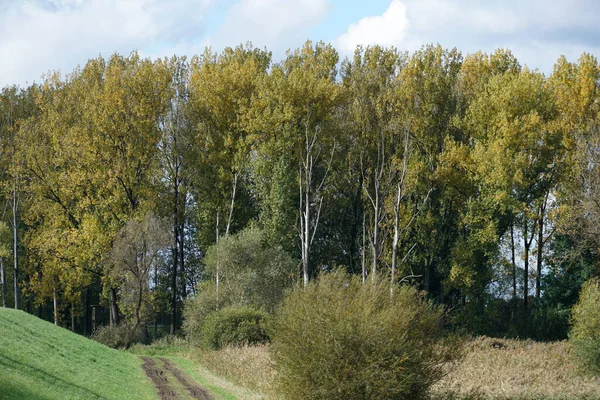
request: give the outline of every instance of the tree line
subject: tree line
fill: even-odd
[[[550,76],[523,66],[509,50],[469,54],[429,44],[412,53],[377,46],[357,48],[353,57],[342,60],[331,44],[308,42],[276,64],[268,50],[245,45],[185,58],[144,59],[136,53],[95,58],[67,74],[51,72],[38,83],[25,88],[5,87],[0,94],[0,263],[3,305],[36,312],[89,334],[90,306],[94,303],[106,305],[111,325],[123,318],[140,324],[142,311],[169,325],[172,333],[181,325],[181,306],[205,279],[215,280],[217,299],[220,283],[219,262],[207,275],[203,259],[211,245],[246,228],[259,229],[264,242],[297,260],[296,279],[304,286],[320,272],[342,268],[366,281],[385,276],[392,290],[401,281],[426,291],[431,299],[452,309],[452,325],[477,333],[510,334],[550,338],[554,330],[565,336],[568,313],[584,280],[597,274],[600,245],[600,135],[598,118],[600,69],[596,58],[586,52],[575,63],[559,57]],[[532,325],[548,327],[544,332],[535,331]]]

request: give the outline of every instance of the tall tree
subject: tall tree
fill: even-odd
[[[340,101],[340,90],[336,82],[338,54],[331,45],[307,42],[302,48],[288,54],[286,60],[272,68],[268,79],[265,79],[254,104],[252,116],[254,129],[263,134],[262,140],[267,143],[273,140],[283,142],[279,148],[291,155],[298,168],[298,203],[300,248],[302,264],[302,279],[306,286],[313,271],[311,260],[311,250],[317,234],[324,198],[324,192],[335,149],[335,136],[334,113]]]

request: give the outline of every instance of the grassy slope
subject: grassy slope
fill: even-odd
[[[155,389],[140,367],[142,360],[131,354],[117,351],[47,322],[21,311],[0,308],[0,399],[156,399]]]

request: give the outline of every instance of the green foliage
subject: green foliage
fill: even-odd
[[[250,228],[231,236],[222,238],[218,244],[209,248],[205,260],[206,271],[209,275],[210,280],[202,282],[197,286],[195,297],[187,300],[184,309],[184,330],[192,342],[198,342],[205,318],[210,314],[222,308],[232,306],[248,306],[272,312],[282,299],[286,289],[292,286],[298,265],[282,248],[269,246],[264,240],[263,231],[254,228]],[[218,269],[220,282],[218,290],[215,282]]]
[[[263,344],[269,342],[269,337],[267,331],[269,315],[262,311],[248,307],[228,307],[212,313],[208,315],[201,327],[200,332],[200,343],[203,348],[211,350],[217,350],[225,346],[235,346],[259,344]]]
[[[112,325],[101,326],[96,329],[92,335],[91,338],[96,341],[103,344],[108,347],[116,349],[124,349],[129,348],[131,344],[145,342],[144,334],[140,330],[134,329],[132,324],[126,323],[120,323],[122,324],[111,326]]]
[[[11,252],[11,231],[6,223],[0,220],[0,257],[6,257],[10,256]]]
[[[297,265],[286,253],[302,260],[306,281],[322,271],[344,266],[351,272],[384,273],[393,258],[399,276],[412,275],[431,298],[450,306],[464,305],[463,327],[490,334],[508,332],[546,338],[563,336],[565,316],[582,282],[595,272],[600,246],[600,138],[598,126],[600,68],[595,57],[584,53],[576,63],[559,58],[551,77],[522,67],[509,49],[463,56],[458,50],[429,44],[411,54],[377,46],[357,49],[352,58],[339,64],[339,53],[329,44],[308,42],[274,65],[269,51],[245,45],[214,52],[209,49],[189,61],[184,57],[154,60],[144,59],[136,53],[95,58],[65,75],[50,73],[38,84],[22,90],[15,86],[0,90],[0,204],[5,205],[4,222],[16,215],[17,247],[16,262],[5,258],[6,278],[17,276],[17,289],[31,306],[47,305],[57,292],[58,309],[81,310],[90,287],[101,284],[127,318],[140,322],[169,313],[175,329],[187,290],[205,278],[218,283],[201,283],[195,300],[188,301],[186,327],[195,332],[209,313],[230,305],[255,305],[271,313],[297,274]],[[169,249],[160,250],[164,261],[148,274],[148,264],[127,268],[113,260],[118,234],[130,221],[140,221],[149,211],[168,219]],[[509,286],[497,284],[497,276],[513,277],[521,272],[513,295],[528,301],[529,278],[536,280],[536,310],[523,312],[521,322],[503,300],[512,296]],[[514,266],[505,256],[508,229],[512,229],[517,243]],[[0,227],[0,257],[12,251],[5,227]],[[585,269],[564,260],[571,251],[586,255]],[[555,232],[570,239],[555,247]],[[262,233],[244,230],[256,224]],[[509,312],[512,326],[504,323]]]
[[[264,239],[264,234],[260,229],[248,228],[238,234],[223,238],[215,245],[208,249],[205,260],[206,272],[214,278],[219,272],[220,286],[219,290],[223,289],[231,299],[227,300],[230,304],[247,305],[253,305],[271,311],[282,299],[284,290],[292,285],[297,271],[297,264],[282,248],[270,246]]]
[[[298,288],[287,296],[275,319],[273,338],[273,348],[277,371],[278,391],[281,399],[415,399],[426,398],[429,387],[442,376],[442,364],[453,354],[453,350],[439,345],[438,338],[442,309],[428,304],[415,289],[404,286],[395,287],[391,295],[389,282],[379,279],[372,283],[362,284],[360,278],[339,271],[323,275],[304,288]]]
[[[151,310],[155,302],[149,288],[150,274],[155,271],[161,260],[161,253],[167,249],[169,242],[168,225],[163,221],[155,217],[152,213],[148,213],[141,221],[131,220],[120,230],[113,242],[111,250],[106,259],[110,272],[110,276],[114,282],[120,283],[122,290],[119,304],[128,321],[133,324],[133,329],[137,330],[141,325],[148,322]]]
[[[583,284],[578,303],[573,307],[572,314],[572,328],[569,337],[579,364],[586,370],[595,374],[600,373],[600,282],[596,277]]]
[[[184,322],[183,323],[183,330],[191,342],[199,345],[201,327],[208,315],[216,311],[221,307],[227,307],[231,305],[231,299],[234,297],[230,295],[227,286],[221,288],[219,292],[219,297],[217,298],[216,286],[214,281],[203,281],[197,287],[195,296],[187,299],[184,306],[183,313]]]

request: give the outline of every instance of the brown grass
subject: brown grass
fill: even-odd
[[[543,343],[531,341],[484,338],[469,340],[465,345],[463,359],[447,366],[447,375],[433,387],[432,394],[433,399],[456,400],[491,400],[600,399],[600,379],[580,374],[573,363],[570,346],[566,341],[561,342]],[[269,353],[269,346],[253,346],[255,347],[227,348],[213,352],[203,353],[201,358],[204,365],[213,372],[257,393],[264,399],[275,399],[273,384],[275,373]]]
[[[433,389],[434,397],[445,398],[499,399],[600,399],[600,379],[582,375],[573,363],[570,346],[567,341],[544,343],[530,341],[482,338],[477,338],[465,344],[464,358],[448,367],[448,373]]]
[[[202,364],[216,374],[222,376],[243,387],[258,393],[265,399],[275,398],[274,395],[273,382],[275,373],[269,352],[268,345],[257,345],[259,346],[227,347],[217,351],[207,352],[202,352],[201,359]]]

